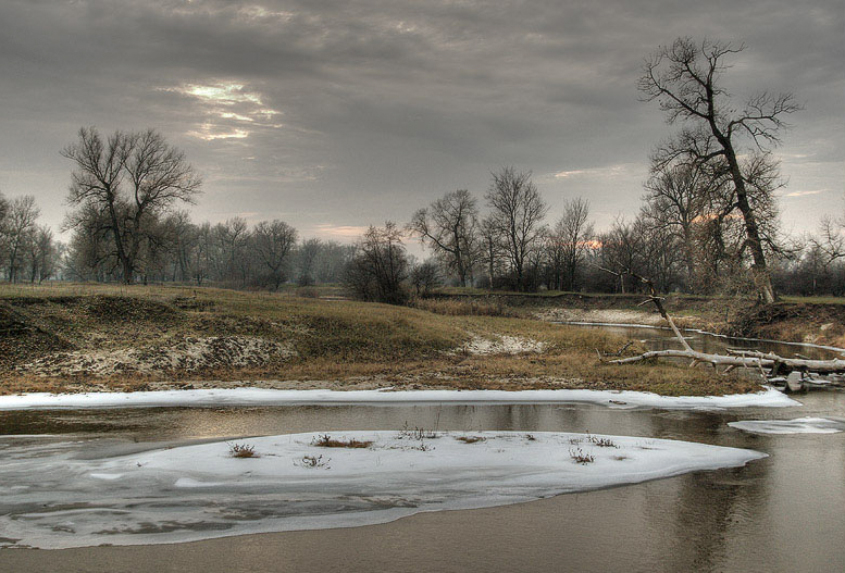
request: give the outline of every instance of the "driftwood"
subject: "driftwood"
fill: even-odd
[[[651,280],[628,271],[629,275],[641,281],[649,290],[649,297],[643,304],[653,302],[662,317],[667,321],[675,336],[682,346],[683,350],[667,350],[647,351],[640,355],[608,361],[613,364],[628,364],[651,359],[666,358],[682,358],[690,360],[690,367],[703,363],[714,367],[725,366],[725,374],[738,367],[759,369],[765,376],[774,376],[783,371],[796,371],[808,373],[825,374],[845,373],[845,359],[813,360],[804,357],[787,358],[771,353],[765,353],[753,350],[727,349],[728,355],[698,352],[691,348],[663,305],[664,298],[659,296]]]
[[[777,365],[792,370],[819,373],[834,373],[845,372],[845,359],[821,360],[791,359],[781,357],[770,353],[766,354],[755,351],[744,351],[742,355],[728,355],[705,353],[692,350],[670,350],[649,351],[636,356],[614,360],[610,363],[621,364],[627,364],[655,358],[686,358],[692,360],[695,364],[704,363],[716,366],[756,368],[765,368],[771,371]]]

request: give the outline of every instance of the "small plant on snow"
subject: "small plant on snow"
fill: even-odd
[[[231,456],[235,458],[257,458],[261,456],[255,452],[254,446],[246,444],[232,444],[229,451]]]
[[[611,439],[595,436],[589,436],[588,441],[595,445],[599,447],[613,448],[617,448],[620,446],[616,445]]]
[[[425,430],[425,429],[416,427],[411,429],[406,421],[403,427],[399,432],[397,439],[413,439],[417,440],[430,439],[435,439],[439,437],[436,431],[432,430]]]
[[[586,453],[580,448],[571,448],[569,452],[572,459],[577,463],[583,465],[595,462],[595,457],[588,453]]]
[[[352,439],[336,439],[327,434],[324,434],[313,440],[311,444],[318,447],[331,448],[340,448],[363,449],[371,447],[374,442]]]
[[[315,468],[330,469],[329,463],[332,459],[328,458],[324,459],[322,455],[318,456],[312,456],[306,455],[301,458],[294,461],[294,465],[301,467],[310,469]]]

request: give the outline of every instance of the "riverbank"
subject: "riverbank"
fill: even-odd
[[[662,363],[622,366],[603,363],[599,354],[633,354],[644,350],[638,342],[606,333],[546,323],[531,317],[452,315],[430,310],[351,301],[307,298],[290,293],[253,293],[201,288],[83,285],[57,285],[49,287],[0,287],[0,393],[144,391],[178,389],[260,387],[278,389],[362,390],[391,387],[410,390],[430,389],[495,390],[583,389],[651,392],[671,396],[729,395],[759,391],[758,381],[740,373],[724,376],[707,369]]]

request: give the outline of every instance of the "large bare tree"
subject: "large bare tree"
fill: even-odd
[[[665,112],[669,123],[679,122],[683,124],[681,132],[661,147],[655,155],[667,164],[679,160],[692,164],[715,178],[727,175],[733,184],[736,206],[743,217],[747,247],[752,259],[752,271],[759,298],[766,302],[774,302],[776,297],[767,262],[757,214],[750,198],[749,186],[753,177],[741,159],[750,146],[763,153],[779,142],[779,133],[785,125],[784,116],[801,109],[791,93],[776,94],[761,92],[750,97],[741,108],[737,107],[721,82],[723,73],[727,68],[726,59],[744,49],[727,43],[704,41],[698,43],[689,38],[679,38],[670,46],[660,47],[646,62],[638,85],[648,101],[658,100],[661,110]]]
[[[543,221],[548,208],[531,178],[531,172],[516,172],[513,167],[507,167],[493,174],[493,180],[486,197],[491,210],[486,222],[492,235],[498,240],[501,250],[505,255],[515,276],[517,289],[525,290],[527,286],[525,272],[526,265],[534,251],[542,247],[542,239],[544,235]]]
[[[157,227],[156,219],[169,211],[179,202],[192,202],[200,190],[201,180],[181,151],[169,145],[161,134],[153,130],[137,133],[115,132],[105,140],[95,128],[81,128],[77,142],[63,149],[62,155],[75,163],[68,199],[70,204],[80,208],[69,216],[68,226],[73,227],[81,222],[80,216],[93,210],[103,215],[102,220],[111,238],[116,257],[120,263],[123,281],[128,285],[134,281],[145,246],[149,244],[149,233]]]
[[[446,194],[426,208],[418,210],[414,215],[408,229],[420,237],[422,242],[431,248],[438,259],[442,261],[448,271],[457,275],[462,287],[472,282],[474,267],[479,257],[478,209],[476,199],[466,190],[458,190]]]

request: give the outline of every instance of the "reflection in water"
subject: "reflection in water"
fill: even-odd
[[[771,456],[741,469],[701,473],[606,491],[565,496],[510,508],[418,517],[360,532],[313,532],[321,547],[335,539],[325,555],[360,550],[398,558],[423,560],[431,571],[468,570],[509,571],[529,569],[559,571],[562,559],[575,571],[841,571],[845,552],[845,435],[759,436],[728,428],[727,422],[745,419],[789,419],[808,416],[845,419],[845,393],[833,391],[802,395],[803,407],[778,410],[750,409],[719,412],[616,410],[587,405],[308,406],[257,408],[160,409],[86,411],[0,412],[0,434],[59,434],[59,438],[0,439],[0,456],[10,453],[11,443],[29,448],[60,439],[85,439],[85,444],[70,443],[66,448],[84,450],[85,456],[108,456],[139,449],[210,439],[316,431],[397,430],[404,426],[443,430],[573,431],[687,440],[764,451]],[[10,552],[18,571],[34,570],[38,552]],[[362,561],[358,570],[374,570],[381,561]],[[374,537],[371,531],[381,531],[386,537]],[[234,546],[251,542],[232,540]]]

